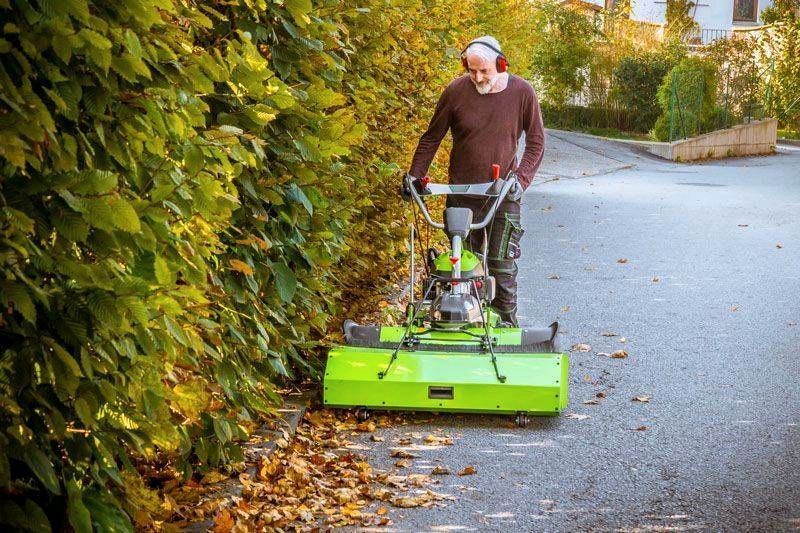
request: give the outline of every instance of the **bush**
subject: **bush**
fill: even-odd
[[[555,107],[545,103],[542,107],[543,119],[546,127],[569,130],[610,129],[625,132],[638,132],[633,128],[639,119],[635,114],[626,109],[621,109],[601,107],[565,106]]]
[[[619,105],[632,112],[634,116],[633,130],[647,132],[652,128],[660,112],[657,96],[658,88],[665,76],[672,66],[669,61],[664,55],[653,52],[646,52],[638,55],[623,58],[616,67],[613,74],[613,88],[612,97]]]
[[[771,115],[778,118],[783,125],[790,129],[800,130],[800,18],[792,17],[787,17],[782,24],[776,25],[773,36],[773,53],[775,69],[770,81],[772,91],[768,111]]]
[[[696,57],[689,57],[684,59],[674,67],[664,76],[657,95],[662,114],[657,121],[653,132],[656,139],[663,141],[670,141],[681,138],[694,136],[706,129],[716,106],[717,82],[717,72],[714,64]]]

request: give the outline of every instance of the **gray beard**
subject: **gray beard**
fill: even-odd
[[[473,81],[473,83],[478,93],[482,95],[489,94],[493,88],[500,76],[495,76],[494,78],[486,82],[479,84]]]

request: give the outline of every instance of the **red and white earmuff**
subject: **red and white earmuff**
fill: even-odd
[[[472,41],[461,51],[461,62],[464,69],[468,71],[468,64],[466,56],[466,52],[469,47],[476,44],[482,45],[496,52],[498,55],[496,59],[496,68],[499,73],[506,72],[508,68],[508,61],[504,54],[498,49],[489,43],[482,41]]]

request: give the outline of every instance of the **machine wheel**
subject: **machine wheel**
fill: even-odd
[[[529,422],[529,418],[527,414],[523,412],[518,412],[516,416],[515,422],[518,427],[527,427],[527,426]]]
[[[361,422],[367,421],[371,416],[371,412],[365,407],[361,407],[356,409],[355,414],[357,420]]]

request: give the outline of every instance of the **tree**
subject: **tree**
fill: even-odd
[[[800,0],[773,0],[772,5],[764,9],[761,14],[764,24],[771,24],[777,22],[784,22],[791,23],[800,18]]]
[[[690,0],[667,0],[666,9],[666,34],[668,38],[675,39],[682,39],[691,31],[699,27],[693,16],[693,11],[696,7],[696,3]]]
[[[591,21],[582,14],[549,0],[538,5],[534,16],[531,35],[533,56],[532,72],[540,81],[543,87],[543,98],[546,102],[556,106],[565,105],[569,96],[583,89],[587,72],[592,56],[593,44],[600,34]]]

